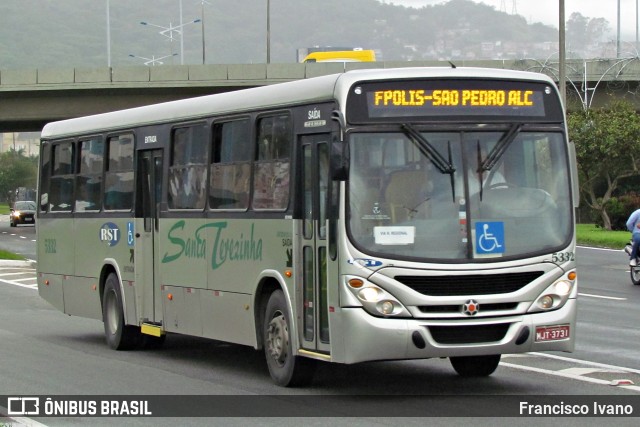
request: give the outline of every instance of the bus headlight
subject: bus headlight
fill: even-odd
[[[367,281],[360,278],[351,278],[347,280],[347,287],[352,294],[356,296],[358,300],[366,311],[371,314],[377,316],[389,316],[410,317],[408,310],[392,295],[383,289]]]
[[[540,295],[529,309],[528,312],[542,312],[557,309],[563,306],[568,299],[578,278],[574,270],[555,282],[546,289]]]

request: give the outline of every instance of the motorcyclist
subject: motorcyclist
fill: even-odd
[[[640,246],[640,209],[638,209],[631,214],[626,223],[627,228],[632,234],[632,249],[630,255],[630,260],[629,265],[633,267],[637,266],[637,257],[636,259],[638,249]]]

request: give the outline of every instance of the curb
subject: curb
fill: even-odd
[[[23,261],[19,260],[0,260],[0,267],[4,267],[27,268],[35,268],[37,264],[37,262],[33,260],[27,260]]]

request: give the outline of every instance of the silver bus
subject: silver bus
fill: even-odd
[[[378,360],[449,358],[455,371],[462,376],[488,376],[496,370],[502,354],[536,351],[574,351],[577,285],[575,255],[574,212],[578,199],[575,151],[568,139],[563,107],[553,81],[540,74],[490,69],[407,68],[362,70],[48,123],[42,132],[37,240],[39,295],[66,314],[102,320],[108,345],[115,350],[161,345],[167,334],[184,334],[251,346],[264,351],[272,379],[282,387],[308,383],[318,362],[349,364]]]

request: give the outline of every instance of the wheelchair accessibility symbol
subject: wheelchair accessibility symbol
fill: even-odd
[[[477,222],[475,225],[475,237],[476,241],[475,243],[476,253],[481,254],[497,254],[505,252],[504,233],[504,226],[503,222]]]

